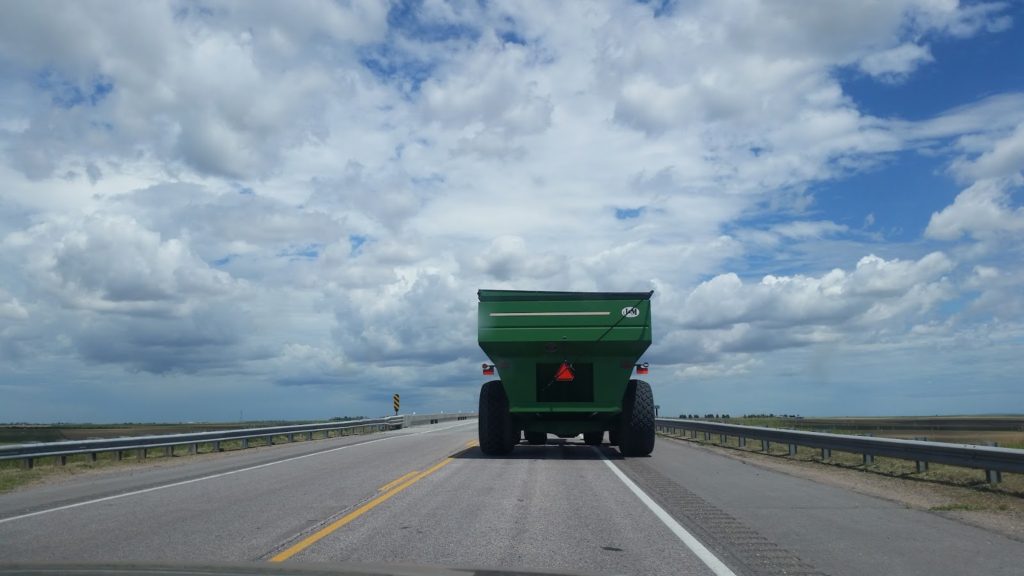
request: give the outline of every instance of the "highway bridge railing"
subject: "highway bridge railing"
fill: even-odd
[[[720,442],[724,444],[728,437],[737,437],[739,448],[745,448],[748,440],[761,441],[761,451],[769,453],[772,443],[787,445],[790,455],[795,455],[799,446],[820,449],[822,461],[831,459],[833,451],[861,454],[865,465],[873,463],[875,457],[886,457],[914,461],[919,472],[926,471],[929,463],[943,464],[985,470],[989,483],[1001,482],[1001,472],[1024,473],[1024,450],[987,446],[826,433],[730,424],[693,420],[658,418],[655,425],[659,433],[673,435],[682,435],[697,439],[697,434],[703,434],[703,440],[712,440],[712,435],[719,435]]]
[[[175,447],[187,446],[189,454],[197,454],[200,445],[210,445],[210,451],[218,452],[222,450],[221,442],[238,441],[241,449],[248,448],[254,439],[264,445],[273,445],[278,438],[290,443],[297,439],[313,440],[315,434],[324,439],[333,437],[378,432],[420,425],[476,418],[476,413],[440,413],[418,415],[402,415],[371,419],[335,421],[305,424],[177,434],[131,436],[112,438],[5,445],[0,445],[0,460],[20,460],[23,468],[31,469],[39,458],[53,458],[61,465],[66,464],[69,456],[84,454],[92,461],[96,461],[100,453],[112,452],[116,460],[121,460],[125,453],[134,452],[137,459],[145,459],[151,450],[160,449],[165,456],[173,456]]]

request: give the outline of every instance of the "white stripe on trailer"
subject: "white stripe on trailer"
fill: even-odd
[[[493,312],[489,314],[492,317],[540,317],[563,316],[609,316],[611,312],[605,311],[582,311],[580,312]]]

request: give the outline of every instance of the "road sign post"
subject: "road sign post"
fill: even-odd
[[[396,393],[396,394],[393,395],[393,406],[395,414],[397,417],[399,411],[400,405],[400,395]]]

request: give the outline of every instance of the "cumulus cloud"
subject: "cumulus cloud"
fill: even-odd
[[[28,112],[29,127],[14,136],[14,164],[34,179],[48,176],[68,157],[112,154],[125,160],[145,153],[172,171],[181,166],[206,174],[239,178],[272,173],[283,149],[324,135],[315,119],[328,103],[327,94],[336,90],[324,67],[307,64],[317,59],[320,39],[330,37],[333,45],[346,47],[349,62],[355,59],[355,47],[380,39],[385,29],[385,12],[379,3],[306,2],[294,7],[224,3],[207,10],[165,2],[94,9],[88,5],[41,2],[7,9],[0,30],[0,58],[17,68],[23,82],[44,75],[42,87],[49,96]]]
[[[761,323],[783,327],[793,325],[810,324],[837,325],[853,319],[866,311],[880,299],[905,297],[914,286],[935,281],[953,268],[952,261],[941,252],[934,252],[917,261],[886,260],[873,255],[862,258],[852,272],[835,269],[820,277],[767,275],[757,284],[746,284],[734,273],[722,274],[700,284],[685,298],[685,305],[679,317],[680,325],[687,328],[717,328],[737,324]]]
[[[835,269],[821,276],[766,276],[756,283],[745,282],[733,273],[722,274],[701,283],[683,298],[679,312],[668,311],[669,335],[655,347],[655,357],[663,362],[668,349],[675,360],[689,366],[712,366],[747,362],[750,354],[829,343],[883,341],[887,334],[898,334],[917,324],[941,303],[955,297],[957,293],[947,275],[956,268],[951,259],[941,252],[934,252],[916,261],[888,260],[872,255],[860,259],[852,271]]]
[[[475,307],[472,294],[463,293],[451,275],[425,272],[390,286],[385,293],[374,290],[347,291],[333,296],[336,326],[332,332],[335,340],[347,357],[361,363],[428,364],[440,360],[444,361],[475,354]]]
[[[103,312],[132,312],[161,315],[179,315],[188,313],[196,302],[205,298],[222,296],[234,289],[234,282],[227,274],[212,269],[194,255],[182,241],[177,239],[164,240],[129,217],[97,215],[77,221],[44,223],[8,237],[4,245],[16,249],[23,249],[28,257],[25,267],[33,273],[39,289],[57,296],[66,307]]]
[[[954,162],[952,168],[962,178],[974,180],[979,180],[1020,176],[1024,168],[1024,121],[1004,137],[982,144],[985,149],[974,159],[963,157]]]
[[[106,4],[41,2],[12,6],[0,22],[0,188],[0,352],[45,373],[32,351],[62,360],[65,373],[88,368],[108,380],[186,373],[227,387],[233,374],[274,386],[312,386],[363,402],[385,385],[446,400],[472,395],[474,377],[465,370],[483,356],[475,344],[475,291],[481,287],[584,290],[657,290],[656,358],[684,377],[726,377],[769,366],[777,351],[888,343],[960,333],[968,315],[939,314],[942,303],[967,301],[977,318],[1007,318],[992,307],[1022,281],[1014,265],[981,260],[953,245],[931,254],[918,243],[893,244],[850,228],[893,217],[873,206],[869,215],[838,213],[818,191],[911,149],[937,157],[967,187],[952,205],[934,214],[924,236],[949,242],[1017,234],[1021,217],[1011,195],[1018,185],[1024,96],[1001,93],[922,119],[876,118],[848,95],[841,77],[859,68],[868,82],[911,79],[923,65],[942,66],[928,47],[1003,31],[1011,24],[1006,4],[919,0],[831,5],[713,0],[652,6],[637,2],[557,3],[538,10],[514,3],[385,2],[355,1],[272,4],[245,2]]]
[[[927,237],[942,240],[955,240],[965,235],[981,240],[987,240],[1005,234],[1020,234],[1024,229],[1024,207],[1013,207],[1006,182],[995,180],[981,180],[958,194],[953,204],[932,215],[925,231]]]
[[[211,268],[191,251],[182,239],[165,239],[124,215],[92,215],[76,220],[56,219],[8,236],[3,242],[7,261],[28,273],[22,280],[26,294],[34,305],[45,310],[38,320],[53,324],[61,338],[69,338],[82,356],[90,361],[120,364],[153,372],[192,371],[234,365],[238,359],[226,355],[226,350],[243,341],[248,327],[245,314],[234,300],[245,290],[244,284],[223,272]]]

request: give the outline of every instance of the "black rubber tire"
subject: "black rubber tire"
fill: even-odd
[[[648,383],[641,380],[630,380],[623,399],[623,411],[621,417],[618,437],[620,454],[628,457],[647,456],[653,451],[655,440],[655,423],[653,394]]]
[[[583,435],[585,444],[594,446],[598,446],[602,444],[604,434],[603,430],[598,432],[585,432]]]
[[[478,415],[478,436],[481,451],[487,455],[500,455],[510,453],[515,443],[515,438],[508,406],[508,400],[501,381],[494,380],[486,383],[481,387]]]
[[[547,442],[547,434],[544,432],[537,432],[525,431],[525,437],[528,444],[533,445],[545,445]]]
[[[616,446],[619,444],[618,439],[618,432],[617,427],[614,427],[608,431],[609,445],[612,446]]]

